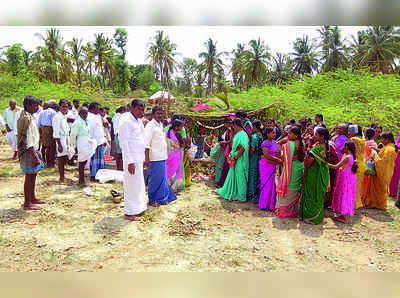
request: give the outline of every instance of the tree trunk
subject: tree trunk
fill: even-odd
[[[92,73],[92,66],[90,62],[89,67],[89,72],[90,80],[91,88],[93,88],[93,84]]]

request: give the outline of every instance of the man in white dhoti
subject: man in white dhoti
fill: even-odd
[[[72,148],[77,148],[78,156],[79,180],[78,184],[81,186],[86,186],[84,176],[84,172],[85,166],[87,162],[92,156],[95,152],[97,147],[97,143],[95,139],[90,138],[90,132],[87,121],[88,111],[86,107],[80,107],[79,110],[79,115],[76,119],[72,126],[71,130],[70,139]]]
[[[68,158],[70,158],[73,156],[74,152],[71,147],[69,138],[70,130],[67,120],[68,108],[68,102],[64,99],[60,99],[59,105],[60,111],[54,116],[53,121],[53,137],[56,142],[57,151],[58,166],[60,178],[59,181],[62,183],[65,179],[65,164]]]
[[[131,104],[130,111],[122,115],[119,121],[118,134],[120,145],[121,145],[123,161],[123,169],[124,202],[125,218],[132,221],[137,220],[140,215],[147,209],[147,203],[145,191],[145,186],[143,172],[143,163],[145,159],[145,147],[143,135],[144,131],[144,127],[141,118],[144,114],[144,104],[142,100],[134,99]]]
[[[17,107],[16,102],[13,98],[9,102],[9,108],[5,109],[4,112],[4,117],[6,132],[6,139],[11,148],[14,153],[13,155],[13,159],[17,159],[17,137],[15,125],[16,120],[15,118],[16,114],[20,109],[21,108]]]

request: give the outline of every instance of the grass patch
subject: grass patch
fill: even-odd
[[[142,218],[142,222],[155,222],[157,218],[161,215],[162,212],[160,207],[156,208],[153,209],[153,210],[145,212],[141,218]]]
[[[0,169],[0,177],[5,177],[3,178],[12,177],[23,176],[23,174],[19,168],[13,167],[5,167]]]
[[[400,231],[400,210],[396,208],[397,209],[389,208],[387,211],[389,215],[393,218],[393,221],[390,222],[388,226],[388,229],[393,230]]]

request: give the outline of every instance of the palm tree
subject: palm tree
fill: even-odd
[[[341,39],[341,34],[340,30],[337,25],[333,27],[329,26],[324,26],[318,30],[321,36],[322,42],[321,42],[323,58],[322,56],[323,63],[322,68],[323,71],[334,71],[339,68],[345,69],[348,65],[348,60],[346,54],[347,49],[344,45]]]
[[[155,37],[153,38],[154,42],[150,44],[148,54],[146,58],[156,70],[159,73],[162,86],[168,89],[169,74],[174,72],[176,62],[174,58],[176,54],[176,45],[170,41],[169,37],[164,35],[164,31],[157,31]]]
[[[91,87],[93,87],[92,72],[93,68],[92,68],[95,61],[95,54],[92,46],[91,43],[88,42],[84,47],[84,54],[85,52],[84,58],[85,56],[84,62],[86,74],[89,74],[90,83]]]
[[[46,30],[46,34],[44,37],[42,34],[36,33],[35,36],[36,36],[44,41],[45,45],[48,49],[53,59],[53,63],[56,64],[57,62],[57,55],[56,55],[58,48],[59,50],[62,46],[62,41],[63,39],[59,30],[54,27],[50,27],[52,28]],[[57,82],[58,80],[57,75],[56,73],[53,79],[53,81]]]
[[[202,67],[201,68],[208,79],[208,84],[207,95],[212,94],[214,89],[214,78],[215,74],[223,70],[223,63],[221,57],[224,53],[222,52],[218,53],[216,47],[216,41],[215,44],[211,38],[206,42],[204,44],[207,50],[206,52],[201,52],[198,57],[204,59],[202,63],[201,62]]]
[[[232,51],[233,56],[231,70],[233,82],[234,86],[239,87],[241,93],[244,83],[244,75],[245,73],[243,59],[241,59],[241,55],[245,48],[244,44],[238,43],[237,48]]]
[[[64,44],[60,49],[58,49],[56,54],[57,60],[60,63],[56,65],[58,69],[59,78],[58,82],[63,83],[67,82],[72,81],[74,76],[72,64],[71,54],[66,50],[65,45]]]
[[[67,42],[67,43],[70,48],[72,58],[75,65],[78,79],[79,88],[81,88],[82,84],[81,73],[84,61],[83,62],[84,54],[84,48],[82,44],[82,39],[73,38],[72,41]]]
[[[268,46],[265,45],[263,40],[262,42],[260,38],[257,40],[252,40],[249,42],[250,50],[244,50],[241,54],[241,56],[244,61],[244,67],[246,75],[246,82],[247,88],[255,84],[260,85],[265,82],[268,71],[268,67],[267,66],[271,57]]]
[[[270,81],[276,84],[281,84],[290,80],[293,79],[295,74],[293,70],[294,66],[294,61],[290,59],[291,58],[287,55],[280,53],[276,53],[276,54],[273,58],[272,56],[273,64],[272,62],[271,76]]]
[[[301,38],[297,38],[293,44],[293,48],[294,52],[290,54],[293,55],[295,64],[294,66],[294,70],[301,75],[303,75],[306,73],[311,73],[318,70],[318,54],[315,49],[316,48],[313,42],[310,42],[307,35],[305,35]]]
[[[400,52],[399,48],[400,44],[400,36],[393,26],[373,26],[368,28],[363,36],[362,43],[356,44],[353,43],[352,48],[358,48],[358,54],[354,57],[359,66],[366,66],[370,67],[371,71],[386,73],[393,71],[395,67],[395,59],[399,56]]]
[[[106,87],[105,80],[105,74],[104,59],[106,55],[110,53],[107,52],[110,51],[109,46],[108,40],[104,37],[103,33],[99,33],[101,34],[95,34],[95,40],[93,44],[93,53],[95,58],[97,58],[95,61],[95,69],[100,72],[101,77],[101,81],[99,77],[100,88],[104,91]]]

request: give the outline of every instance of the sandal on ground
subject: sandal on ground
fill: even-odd
[[[140,218],[134,215],[127,215],[125,214],[124,216],[126,220],[133,221],[140,221]]]

